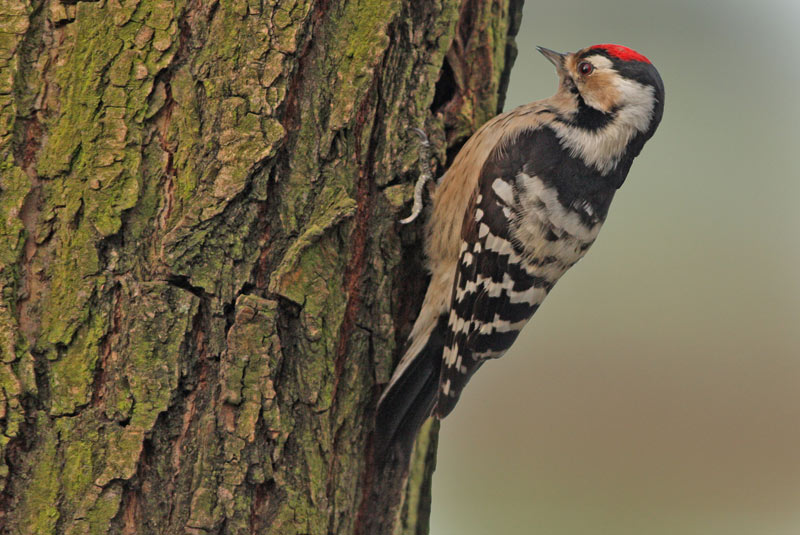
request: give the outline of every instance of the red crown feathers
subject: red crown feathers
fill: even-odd
[[[625,46],[612,44],[601,44],[590,47],[591,50],[601,49],[610,55],[624,61],[637,61],[650,64],[651,63],[649,59],[643,55]]]

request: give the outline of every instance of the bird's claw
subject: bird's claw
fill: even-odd
[[[407,130],[412,132],[420,138],[420,146],[419,155],[421,171],[415,186],[414,195],[414,201],[411,214],[407,217],[400,220],[400,224],[408,224],[414,221],[422,211],[423,203],[423,191],[426,184],[429,180],[433,180],[430,168],[430,150],[429,152],[430,143],[428,137],[424,131],[415,127],[411,127]]]

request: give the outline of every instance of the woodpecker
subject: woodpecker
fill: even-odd
[[[644,55],[621,45],[601,44],[564,54],[537,47],[556,68],[560,87],[552,97],[518,107],[487,122],[466,142],[433,193],[433,208],[426,226],[425,247],[431,281],[404,353],[380,399],[376,415],[376,435],[379,449],[400,443],[409,449],[423,421],[432,415],[442,419],[452,411],[471,376],[488,359],[502,357],[560,277],[585,254],[596,239],[616,190],[623,184],[634,159],[654,133],[663,115],[664,87],[658,71]]]

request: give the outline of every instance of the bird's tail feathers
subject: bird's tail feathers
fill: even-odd
[[[436,403],[441,369],[441,362],[447,323],[446,316],[441,316],[433,327],[412,340],[410,345],[380,399],[376,414],[375,443],[377,452],[386,452],[398,446],[408,453],[412,447],[418,431],[424,422],[431,414]]]

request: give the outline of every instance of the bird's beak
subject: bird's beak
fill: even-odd
[[[560,75],[564,70],[564,61],[566,54],[556,52],[552,50],[539,46],[537,46],[538,51],[543,55],[556,67]]]

